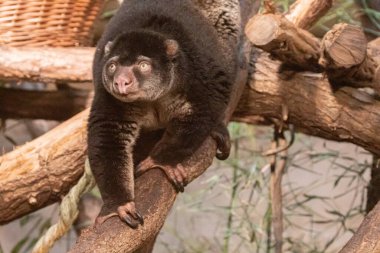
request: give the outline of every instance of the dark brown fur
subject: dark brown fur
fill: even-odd
[[[137,138],[141,130],[165,129],[163,136],[150,153],[149,157],[137,166],[137,174],[156,166],[163,169],[177,189],[182,191],[186,183],[186,171],[181,164],[190,157],[208,136],[215,138],[221,152],[217,158],[225,159],[229,153],[229,137],[225,126],[222,122],[230,94],[236,71],[236,63],[225,60],[225,55],[220,49],[217,32],[190,1],[182,0],[131,0],[124,2],[120,9],[109,25],[107,30],[98,44],[93,67],[95,88],[95,95],[90,114],[88,132],[88,151],[90,164],[99,187],[106,207],[111,210],[117,207],[118,215],[134,228],[143,221],[134,206],[134,173],[132,152]],[[141,59],[146,59],[151,67],[149,74],[142,71]],[[122,88],[119,84],[124,83],[129,84]]]

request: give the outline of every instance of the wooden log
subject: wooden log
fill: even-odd
[[[288,65],[297,69],[316,71],[320,71],[320,67],[318,63],[319,57],[319,49],[320,47],[318,39],[317,39],[307,31],[297,28],[294,24],[287,20],[284,16],[276,14],[265,14],[263,15],[257,15],[250,19],[245,29],[245,33],[254,46],[262,49],[267,52],[269,52],[272,57]]]
[[[378,79],[378,72],[377,72],[379,65],[367,52],[367,41],[364,33],[361,27],[345,24],[337,24],[325,35],[322,41],[321,48],[322,54],[319,62],[326,70],[326,72],[331,82],[340,85],[351,85],[355,87],[369,87],[375,89],[380,95],[380,79]]]
[[[328,32],[327,32],[322,41],[321,47],[322,51],[320,62],[323,66],[329,69],[350,68],[357,65],[360,65],[365,59],[367,47],[367,41],[364,35],[364,33],[361,27],[351,25],[343,23],[334,25],[332,29]]]
[[[254,16],[246,26],[246,33],[251,42],[257,47],[262,49],[270,54],[273,58],[277,59],[286,64],[297,69],[309,70],[319,72],[325,70],[331,82],[336,87],[341,87],[347,85],[355,87],[371,87],[380,95],[380,68],[378,63],[371,55],[371,51],[367,51],[367,44],[365,36],[361,28],[346,24],[341,24],[334,26],[332,30],[325,35],[321,46],[322,54],[320,57],[320,44],[317,38],[305,31],[296,27],[280,15],[270,14]]]
[[[378,202],[374,209],[367,215],[357,231],[354,235],[339,253],[380,253],[380,239],[379,241],[380,235],[380,202]]]
[[[55,48],[43,47],[37,48],[29,47],[22,47],[16,48],[14,47],[0,46],[0,79],[23,80],[30,80],[48,82],[53,82],[57,80],[64,82],[86,82],[91,81],[92,75],[90,71],[88,71],[92,64],[92,56],[94,52],[94,48]],[[83,58],[83,55],[88,55],[87,57]]]
[[[324,16],[331,7],[333,2],[332,0],[298,0],[290,6],[288,14],[286,14],[286,18],[290,21],[297,27],[307,30],[311,28],[320,18]]]
[[[237,109],[234,114],[233,120],[242,121],[247,122],[246,117],[257,115],[267,119],[274,118],[281,120],[282,110],[282,106],[288,107],[289,113],[289,118],[288,122],[294,125],[298,131],[311,135],[327,139],[339,141],[345,141],[353,143],[363,147],[369,151],[376,154],[380,153],[380,136],[378,136],[376,124],[380,124],[380,101],[374,99],[370,102],[360,100],[354,94],[356,90],[349,87],[343,87],[336,92],[331,86],[328,80],[321,74],[302,72],[293,74],[290,79],[286,72],[280,72],[281,67],[279,62],[271,61],[264,52],[257,52],[252,58],[255,70],[252,75],[248,90],[244,92]]]
[[[83,173],[84,163],[87,148],[86,143],[86,125],[88,109],[55,128],[44,135],[21,147],[0,157],[0,224],[4,224],[19,217],[58,201],[68,192],[71,187],[80,177]]]
[[[16,89],[6,88],[0,87],[0,118],[6,119],[11,118],[15,119],[19,118],[38,119],[56,120],[61,121],[69,118],[82,111],[89,106],[93,96],[87,91],[70,89],[66,90],[48,91],[36,91]]]

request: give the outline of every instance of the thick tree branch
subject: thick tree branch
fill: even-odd
[[[364,220],[355,234],[345,246],[339,253],[380,253],[380,239],[379,241],[380,235],[380,203],[379,201],[372,211],[366,216]]]
[[[298,0],[293,4],[291,5],[289,13],[286,16],[286,18],[298,27],[306,30],[310,28],[331,8],[333,0]]]
[[[276,118],[281,120],[282,110],[282,104],[289,109],[289,117],[288,122],[294,125],[298,131],[327,139],[354,143],[376,154],[380,154],[380,137],[377,132],[380,121],[380,101],[374,99],[370,102],[361,100],[355,95],[356,89],[345,87],[335,91],[325,77],[321,74],[302,72],[295,73],[281,72],[281,64],[270,60],[265,52],[257,52],[252,58],[255,63],[248,90],[244,93],[234,114],[233,120],[248,122],[246,118],[256,114],[266,118]]]
[[[86,150],[86,125],[88,110],[86,110],[40,137],[26,144],[19,148],[0,157],[0,224],[3,224],[60,200],[62,196],[68,192],[71,187],[79,179],[83,172]]]
[[[379,65],[369,53],[367,53],[367,41],[364,33],[361,27],[345,24],[337,24],[324,36],[321,47],[322,53],[319,63],[324,67],[329,78],[332,83],[351,85],[355,87],[369,87],[375,89],[380,95],[380,70]]]
[[[249,21],[245,29],[246,34],[252,43],[257,47],[269,52],[273,58],[277,59],[291,66],[312,71],[317,71],[321,68],[318,64],[319,56],[319,51],[320,45],[318,39],[305,30],[297,28],[294,24],[289,21],[283,16],[279,14],[265,14],[263,15],[256,15]]]
[[[344,24],[335,25],[331,31],[327,33],[322,42],[306,31],[297,27],[281,15],[276,14],[264,14],[253,17],[248,23],[245,30],[248,37],[255,46],[262,49],[270,54],[274,58],[285,64],[284,70],[293,67],[293,70],[306,70],[318,72],[325,71],[332,85],[350,85],[356,87],[369,87],[375,89],[380,95],[380,67],[375,58],[371,56],[371,49],[367,54],[367,44],[365,36],[360,27]]]
[[[35,47],[14,47],[0,46],[0,79],[21,80],[19,79],[49,82],[55,81],[72,82],[85,82],[91,81],[92,77],[89,67],[92,63],[93,48],[83,48],[79,49],[75,48],[55,48],[43,47],[39,48]],[[84,55],[88,55],[88,57],[81,58]]]

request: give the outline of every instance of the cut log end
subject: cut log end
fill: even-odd
[[[321,50],[322,52],[322,56],[320,60],[320,64],[326,68],[332,69],[345,68],[350,68],[357,65],[361,64],[365,60],[367,47],[367,43],[365,35],[361,27],[359,27],[347,24],[337,24],[326,34],[322,42]]]
[[[268,15],[258,15],[251,19],[248,23],[245,29],[245,32],[247,36],[252,43],[257,46],[264,46],[266,45],[275,39],[279,31],[279,25],[274,15],[266,14]]]
[[[367,48],[367,41],[364,33],[361,27],[345,24],[337,24],[324,37],[321,46],[321,57],[319,60],[320,65],[324,67],[328,76],[330,81],[333,83],[348,85],[355,87],[368,87],[372,88],[379,94],[378,62],[372,56],[371,50]]]
[[[315,71],[319,71],[320,67],[318,64],[320,44],[318,40],[306,31],[296,27],[282,15],[268,14],[263,15],[257,15],[250,20],[245,31],[247,36],[253,45],[269,53],[274,58],[282,62],[287,65],[300,69]]]

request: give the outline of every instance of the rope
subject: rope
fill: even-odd
[[[84,173],[78,182],[69,192],[62,200],[60,205],[58,222],[50,227],[42,237],[38,241],[34,247],[32,253],[47,253],[57,240],[61,238],[70,228],[77,217],[79,212],[78,209],[78,204],[81,196],[85,193],[91,190],[95,185],[95,181],[90,168],[88,158],[87,158],[85,162],[85,169]]]

